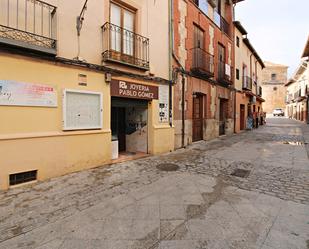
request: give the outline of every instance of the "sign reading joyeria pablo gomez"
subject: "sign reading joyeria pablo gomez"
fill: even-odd
[[[157,86],[153,86],[136,83],[118,80],[113,79],[111,82],[111,96],[123,97],[139,99],[148,99],[146,100],[158,99],[158,88]]]

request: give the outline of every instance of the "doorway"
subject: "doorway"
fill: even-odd
[[[218,57],[219,61],[218,70],[218,76],[220,80],[224,79],[225,73],[225,47],[219,43],[218,46]]]
[[[240,107],[240,130],[244,130],[245,128],[245,105],[241,104]]]
[[[307,121],[306,119],[308,125],[309,123],[309,97],[307,97],[306,109],[307,117]]]
[[[148,153],[148,101],[144,100],[139,100],[124,98],[112,97],[111,118],[112,142],[118,144],[116,148],[118,153],[124,155],[134,155],[138,153]]]
[[[228,107],[227,103],[229,102],[225,99],[220,99],[219,110],[219,136],[224,135],[225,135],[225,130],[227,115]]]
[[[192,123],[193,131],[193,136],[192,138],[193,142],[203,140],[203,95],[194,95],[193,98],[193,125]]]

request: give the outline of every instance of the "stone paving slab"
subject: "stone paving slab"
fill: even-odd
[[[308,206],[292,202],[286,202],[277,198],[251,191],[242,190],[225,184],[222,180],[195,174],[177,172],[169,174],[149,185],[148,194],[142,197],[139,194],[143,187],[129,192],[120,198],[116,196],[107,203],[100,203],[66,218],[36,228],[29,232],[12,238],[1,243],[0,248],[102,248],[106,249],[117,248],[161,248],[213,248],[263,248],[267,245],[271,248],[306,248],[306,240],[309,236],[309,219]],[[183,188],[200,196],[203,202],[197,203],[195,199],[189,200],[186,192],[175,192],[176,184],[181,184]],[[208,185],[212,192],[201,192],[202,185]],[[165,195],[174,197],[172,202],[166,203]],[[165,209],[171,215],[161,211]]]
[[[219,139],[209,142],[196,143],[188,148],[164,155],[83,171],[36,184],[31,187],[14,189],[0,193],[0,248],[105,248],[157,249],[168,248],[204,249],[225,248],[252,248],[267,249],[272,248],[309,249],[309,165],[304,145],[288,144],[306,140],[302,133],[303,129],[300,123],[284,119],[279,122],[275,118],[267,126],[257,130]],[[180,166],[176,172],[166,172],[156,169],[157,164],[172,163]],[[250,170],[248,178],[242,178],[230,175],[238,168]],[[281,155],[279,159],[273,160],[272,155]]]

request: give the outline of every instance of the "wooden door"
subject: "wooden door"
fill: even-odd
[[[225,135],[225,127],[227,112],[227,100],[221,99],[220,100],[219,120],[219,135]]]
[[[307,120],[307,124],[309,124],[309,97],[308,95],[307,100],[306,108],[307,118],[306,116]]]
[[[245,128],[245,105],[240,105],[240,130],[244,130]]]
[[[193,125],[192,123],[193,131],[193,141],[199,141],[203,139],[203,97],[202,95],[198,95],[193,97]]]
[[[219,44],[218,45],[218,62],[219,60],[218,70],[219,78],[222,79],[224,77],[225,73],[225,47],[223,45]]]

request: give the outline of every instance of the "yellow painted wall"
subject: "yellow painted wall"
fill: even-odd
[[[243,65],[245,64],[247,67],[247,76],[252,77],[252,81],[254,79],[253,75],[257,76],[257,85],[253,82],[252,87],[252,91],[255,95],[257,93],[256,91],[258,86],[261,86],[262,78],[262,72],[263,70],[261,65],[257,61],[257,59],[248,48],[246,44],[243,41],[243,37],[240,31],[236,28],[235,29],[235,70],[239,68],[240,76],[238,81],[236,78],[236,71],[235,74],[235,88],[238,90],[242,90],[243,76]],[[237,47],[236,42],[236,37],[239,37],[239,47]],[[251,70],[250,67],[250,59],[251,61]]]
[[[110,161],[111,154],[110,113],[110,94],[109,87],[104,81],[104,75],[100,72],[89,71],[84,69],[46,62],[12,55],[0,54],[0,80],[11,80],[28,83],[35,83],[52,86],[57,88],[58,100],[58,108],[45,107],[5,106],[0,106],[0,114],[1,118],[0,127],[0,148],[1,154],[0,163],[1,167],[0,174],[0,189],[4,189],[8,187],[8,174],[15,173],[31,170],[38,169],[38,180],[43,180],[52,177],[62,175],[67,173],[101,165]],[[99,92],[103,93],[103,129],[90,131],[62,131],[62,92],[64,88]],[[78,86],[78,73],[87,74],[88,86]]]
[[[110,120],[111,99],[109,84],[105,83],[103,72],[95,72],[82,68],[53,63],[19,56],[0,53],[0,79],[29,83],[36,83],[56,87],[58,96],[58,108],[46,107],[6,106],[0,106],[0,148],[1,154],[0,163],[1,167],[0,176],[0,189],[7,189],[9,174],[33,170],[38,170],[38,181],[80,170],[98,166],[111,162],[111,143]],[[97,130],[63,131],[62,93],[64,89],[72,89],[99,92],[103,94],[103,129]],[[149,154],[157,154],[172,151],[174,147],[174,128],[167,123],[159,123],[159,100],[152,100],[148,106],[149,115],[148,142]],[[87,75],[87,86],[78,86],[78,77],[79,73]],[[117,78],[144,84],[159,85],[155,83],[123,78]]]

